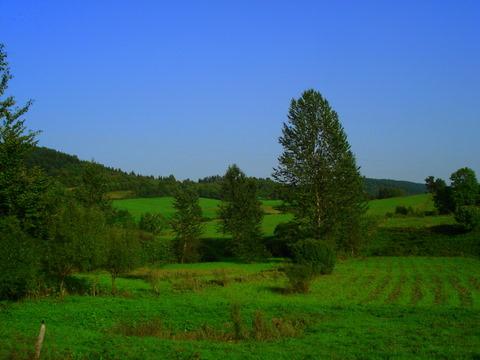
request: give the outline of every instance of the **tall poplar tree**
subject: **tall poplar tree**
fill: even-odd
[[[273,175],[275,179],[285,185],[296,218],[314,238],[327,240],[341,250],[355,253],[359,246],[361,217],[365,210],[365,198],[362,179],[355,158],[337,114],[323,96],[317,91],[312,89],[304,92],[299,99],[292,99],[288,115],[288,121],[283,125],[282,136],[278,139],[284,150],[279,159],[279,164]]]

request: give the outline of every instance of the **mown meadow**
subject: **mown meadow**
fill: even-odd
[[[109,277],[104,274],[77,275],[87,293],[93,282],[98,281],[99,296],[70,295],[62,299],[52,298],[32,299],[2,307],[0,314],[0,358],[25,358],[34,343],[40,320],[46,320],[47,335],[44,347],[44,359],[79,359],[214,359],[223,357],[233,359],[396,358],[474,358],[480,355],[480,262],[475,258],[387,257],[341,260],[332,274],[318,279],[307,296],[284,293],[285,279],[279,263],[242,264],[232,263],[173,264],[160,268],[138,269],[118,281],[119,295],[109,296]]]

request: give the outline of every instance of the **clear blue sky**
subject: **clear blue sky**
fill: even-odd
[[[179,178],[196,178],[224,172],[228,164],[235,162],[251,176],[269,176],[281,149],[277,142],[290,100],[308,88],[318,89],[339,113],[364,176],[421,181],[428,175],[446,178],[459,167],[470,166],[480,175],[480,1],[277,1],[47,1],[0,0],[0,41],[6,45],[14,77],[9,90],[19,100],[34,99],[35,103],[27,118],[29,127],[43,130],[40,144],[112,166],[145,174],[164,175],[173,174]]]

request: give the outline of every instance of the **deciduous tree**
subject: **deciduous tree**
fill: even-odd
[[[307,90],[297,99],[291,101],[287,122],[283,126],[282,135],[279,140],[284,149],[279,159],[279,164],[274,173],[274,178],[286,186],[290,194],[291,205],[297,220],[307,227],[314,238],[329,241],[339,249],[354,253],[358,250],[361,241],[360,226],[361,218],[365,211],[365,195],[363,189],[363,181],[345,132],[336,113],[325,98],[316,90]]]
[[[198,249],[200,237],[202,232],[202,211],[199,202],[199,198],[197,192],[187,185],[181,185],[177,190],[174,202],[174,207],[176,211],[171,222],[175,235],[175,247],[178,258],[181,263],[199,261]]]
[[[257,197],[255,182],[247,178],[237,165],[232,165],[228,169],[223,179],[221,191],[222,197],[222,202],[219,208],[219,215],[223,232],[232,235],[232,249],[234,254],[239,258],[245,261],[252,261],[260,259],[266,256],[266,250],[262,241],[261,224],[264,215],[260,202]]]

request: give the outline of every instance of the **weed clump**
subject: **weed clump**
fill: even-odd
[[[252,325],[250,331],[247,327],[241,314],[241,307],[237,304],[233,304],[230,310],[230,322],[220,329],[204,324],[198,328],[180,331],[165,327],[160,319],[156,318],[141,322],[122,322],[116,325],[112,330],[115,333],[125,336],[148,337],[155,337],[173,340],[198,340],[221,341],[227,342],[248,340],[257,341],[275,341],[283,338],[298,337],[303,334],[308,322],[301,318],[295,319],[277,318],[267,319],[264,313],[260,311],[256,311],[252,318]]]

